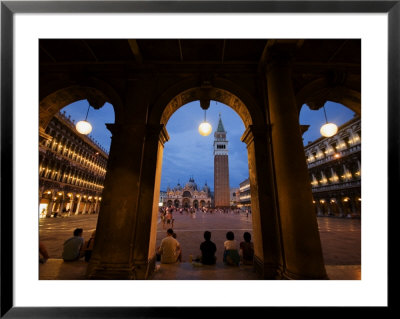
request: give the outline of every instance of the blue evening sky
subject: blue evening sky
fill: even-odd
[[[245,129],[244,125],[238,114],[228,106],[214,101],[210,102],[210,107],[207,111],[207,119],[213,127],[213,132],[207,137],[201,136],[198,132],[198,126],[204,118],[204,111],[200,108],[199,100],[187,104],[176,111],[169,120],[166,127],[170,137],[169,141],[165,143],[162,171],[161,190],[165,191],[168,187],[175,187],[178,182],[183,186],[192,176],[199,187],[203,187],[206,181],[212,191],[214,187],[213,154],[213,147],[214,133],[218,123],[220,113],[227,134],[229,155],[229,164],[230,186],[234,188],[239,187],[239,183],[245,180],[248,176],[247,150],[245,145],[240,139]],[[106,104],[99,110],[89,109],[88,121],[93,125],[93,131],[89,136],[103,146],[106,151],[110,149],[111,135],[104,123],[114,123],[114,113],[113,108],[110,104]],[[321,125],[325,123],[323,109],[316,111],[310,110],[306,104],[301,108],[299,124],[310,125],[308,131],[302,135],[304,145],[321,137],[319,130]],[[327,102],[325,106],[328,121],[333,122],[339,126],[353,118],[354,112],[340,104]],[[62,109],[76,122],[85,118],[88,105],[86,99],[71,104]]]

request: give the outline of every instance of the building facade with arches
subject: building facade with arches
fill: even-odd
[[[201,188],[196,184],[193,178],[190,178],[183,188],[179,183],[173,188],[167,188],[166,196],[163,199],[163,205],[167,207],[186,208],[192,208],[196,209],[204,207],[208,208],[212,207],[212,200],[210,188],[208,187],[207,183]]]
[[[361,116],[361,40],[356,39],[96,39],[39,39],[39,133],[44,132],[54,114],[67,105],[78,100],[87,99],[92,107],[99,109],[107,102],[114,107],[115,123],[107,125],[113,136],[106,171],[102,203],[99,213],[95,246],[87,271],[87,279],[150,279],[155,268],[157,223],[163,152],[164,144],[170,139],[165,125],[174,112],[187,103],[199,100],[201,107],[207,109],[210,99],[222,103],[235,110],[244,123],[245,131],[241,139],[247,146],[249,170],[254,249],[254,268],[262,279],[327,279],[311,188],[299,121],[299,112],[304,103],[313,109],[321,109],[327,100],[343,104]]]
[[[90,138],[80,134],[76,130],[74,124],[64,113],[55,113],[46,129],[39,136],[39,218],[98,213],[101,205],[104,180],[106,172],[106,167],[108,156],[107,152]]]
[[[353,218],[361,218],[361,120],[358,115],[351,120],[339,127],[337,134],[331,137],[322,137],[313,142],[308,144],[305,148],[306,155],[313,196],[316,213],[319,216],[329,216]]]

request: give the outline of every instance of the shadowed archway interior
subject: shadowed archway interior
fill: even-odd
[[[96,242],[86,277],[93,279],[149,279],[154,269],[155,257],[155,236],[163,147],[169,136],[164,126],[170,117],[180,106],[195,100],[216,100],[229,106],[239,114],[247,128],[241,140],[247,144],[254,230],[255,254],[254,267],[263,279],[326,279],[317,222],[313,210],[311,189],[305,161],[298,115],[300,107],[305,103],[319,109],[327,99],[341,102],[356,112],[360,111],[361,81],[361,41],[356,39],[309,40],[275,39],[125,39],[105,40],[97,39],[61,40],[41,39],[39,43],[40,79],[40,128],[45,128],[47,120],[58,110],[74,99],[87,99],[96,106],[108,101],[115,107],[115,124],[107,126],[113,134],[104,187],[103,202],[99,213]]]

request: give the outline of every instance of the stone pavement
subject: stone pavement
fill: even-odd
[[[213,266],[201,266],[187,262],[172,264],[163,264],[157,263],[156,271],[150,279],[155,280],[260,280],[259,276],[254,270],[252,266],[246,265],[241,265],[238,267],[231,267],[218,263]],[[86,280],[85,276],[88,263],[80,261],[66,263],[61,259],[50,259],[44,264],[39,264],[39,280]],[[329,280],[361,280],[361,265],[325,265]]]
[[[174,230],[183,250],[183,263],[171,265],[163,265],[154,273],[153,280],[183,279],[192,280],[208,279],[229,280],[250,280],[259,279],[251,266],[229,267],[222,264],[222,254],[225,235],[228,230],[233,231],[237,240],[241,242],[244,231],[252,232],[251,216],[231,214],[207,214],[199,213],[195,215],[185,214],[174,214]],[[335,280],[361,279],[361,225],[360,220],[320,217],[318,220],[323,251],[326,268],[329,278]],[[46,245],[51,259],[39,267],[40,273],[40,279],[84,279],[87,263],[81,261],[74,263],[64,263],[61,259],[63,241],[70,237],[75,228],[80,227],[84,229],[83,237],[87,239],[96,226],[97,215],[79,215],[65,218],[49,218],[40,220],[40,240]],[[203,234],[206,229],[212,232],[212,240],[217,244],[217,266],[210,266],[196,267],[188,263],[189,255],[193,255],[193,259],[200,254],[199,246],[203,239]],[[157,231],[157,247],[165,236],[167,225],[164,226],[159,221]]]

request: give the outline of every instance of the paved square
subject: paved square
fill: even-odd
[[[187,262],[190,255],[196,256],[200,254],[199,246],[203,239],[204,230],[209,230],[212,234],[211,240],[217,245],[217,258],[221,262],[226,231],[233,231],[238,242],[243,241],[243,234],[246,230],[252,234],[252,224],[251,215],[229,213],[225,214],[216,213],[212,214],[198,213],[194,215],[174,213],[174,230],[177,235],[177,239],[181,244],[183,252],[183,260]],[[361,265],[361,221],[354,219],[345,219],[325,217],[320,217],[318,220],[325,264],[330,265]],[[88,239],[91,233],[96,227],[98,215],[79,215],[63,218],[52,218],[40,219],[39,223],[40,239],[46,246],[51,258],[61,258],[63,242],[71,236],[75,228],[83,228],[83,238]],[[166,235],[167,224],[163,230],[163,224],[158,219],[157,234],[157,247]]]

